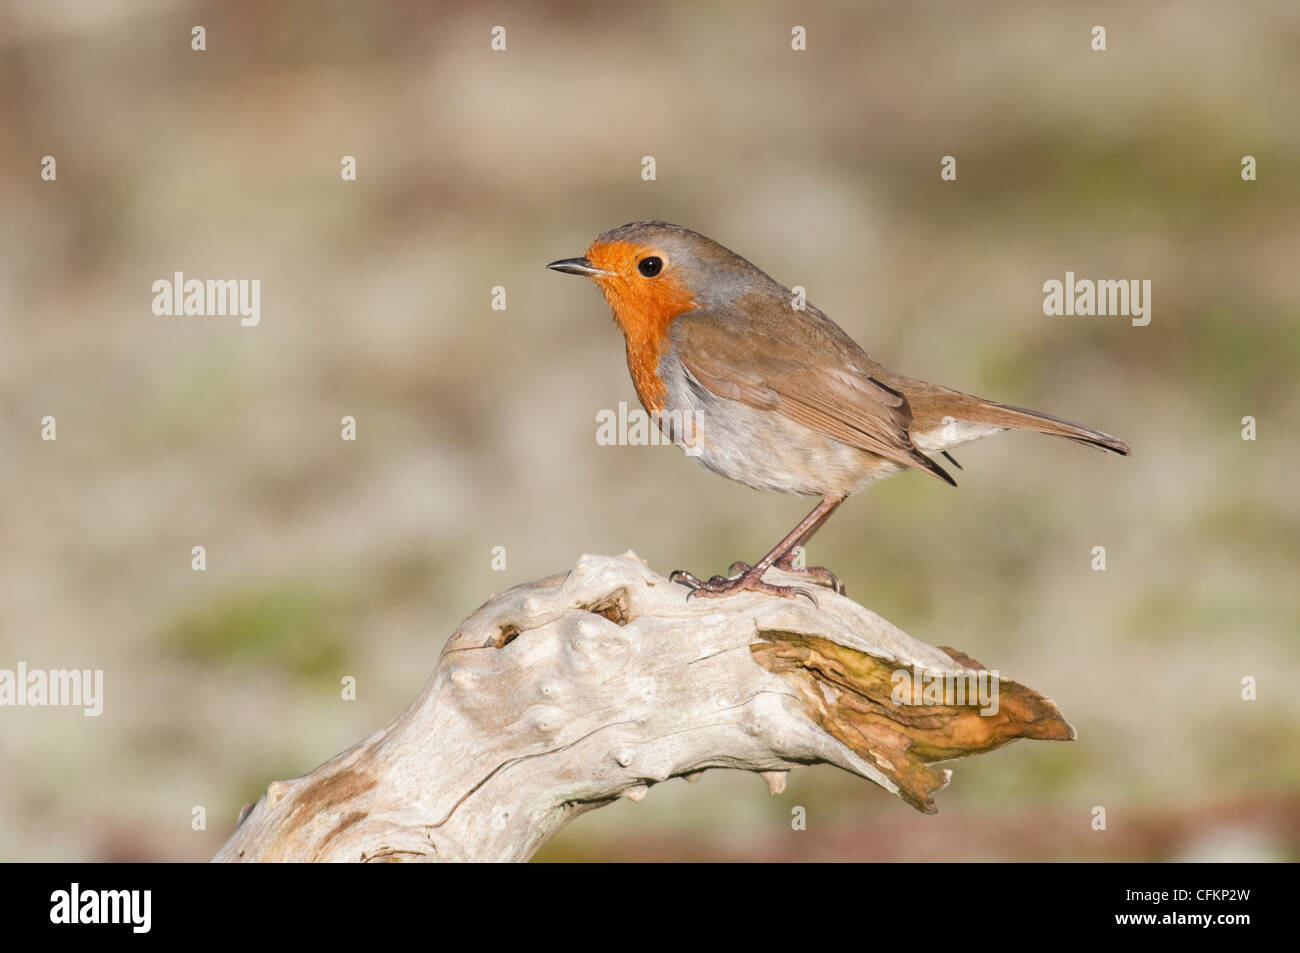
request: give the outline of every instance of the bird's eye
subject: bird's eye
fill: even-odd
[[[637,265],[638,270],[643,276],[651,278],[657,276],[661,271],[663,266],[663,262],[661,258],[656,256],[650,256],[640,260]]]

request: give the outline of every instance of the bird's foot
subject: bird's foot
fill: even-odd
[[[748,567],[744,572],[731,577],[716,575],[705,581],[684,570],[677,570],[670,574],[669,579],[673,582],[680,582],[691,588],[688,599],[695,596],[710,598],[720,598],[737,592],[750,591],[790,598],[804,596],[817,607],[817,601],[813,594],[806,588],[794,586],[781,586],[765,582],[753,567]]]
[[[836,574],[824,567],[806,567],[798,568],[793,565],[793,557],[787,557],[775,563],[776,567],[794,575],[801,576],[816,584],[831,589],[840,595],[846,595],[846,590],[843,584]],[[742,561],[737,561],[730,566],[728,572],[731,577],[748,571],[753,567]]]

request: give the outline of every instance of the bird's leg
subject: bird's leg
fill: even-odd
[[[794,551],[800,547],[805,547],[808,542],[843,501],[842,496],[824,513],[816,523],[807,530],[785,555],[776,562],[776,567],[797,575],[804,575],[812,581],[832,589],[842,596],[846,594],[845,587],[836,574],[823,566],[799,567],[794,566]]]
[[[686,571],[678,570],[669,575],[670,580],[683,582],[693,589],[692,595],[719,597],[739,591],[755,591],[788,597],[804,595],[816,604],[816,600],[808,590],[801,587],[773,585],[762,580],[764,573],[775,564],[797,574],[804,574],[822,584],[842,592],[843,588],[834,574],[820,567],[805,569],[794,569],[790,560],[791,551],[808,540],[843,501],[843,497],[826,497],[808,515],[761,560],[754,567],[743,563],[733,564],[732,571],[738,566],[745,567],[734,577],[715,576],[705,582]]]
[[[796,575],[801,575],[818,584],[834,590],[839,594],[844,595],[846,591],[838,576],[828,569],[820,566],[808,567],[798,567],[794,566],[795,550],[806,544],[844,500],[840,497],[792,544],[786,554],[774,563],[775,567]],[[736,577],[753,568],[743,561],[737,561],[728,568],[728,577]]]

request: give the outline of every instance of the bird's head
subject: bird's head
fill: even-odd
[[[661,325],[680,314],[700,307],[725,307],[751,291],[785,290],[753,265],[707,237],[683,227],[661,222],[637,222],[615,228],[595,238],[583,257],[553,261],[547,268],[590,278],[598,284],[625,333],[648,324]]]

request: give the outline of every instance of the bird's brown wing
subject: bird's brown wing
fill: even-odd
[[[672,333],[679,358],[697,381],[715,395],[773,412],[841,442],[926,472],[955,485],[948,473],[913,446],[908,433],[912,414],[905,395],[870,375],[877,364],[821,313],[785,313],[761,322],[697,311],[677,317]]]

